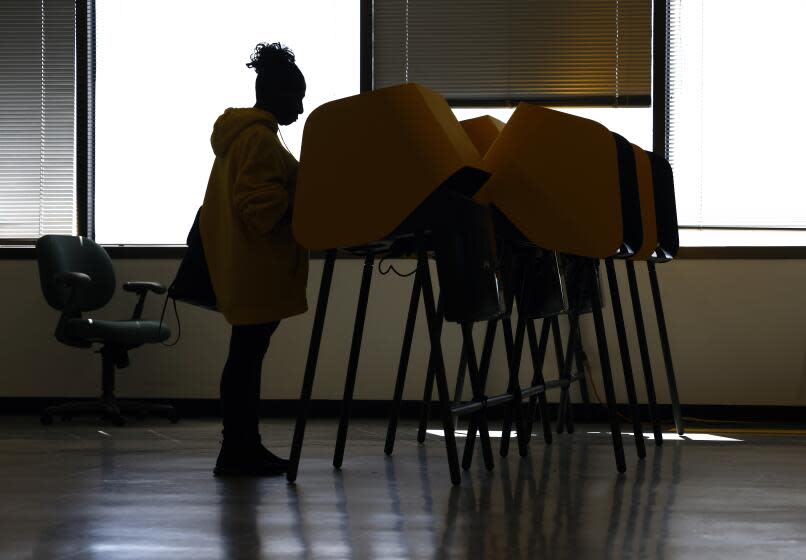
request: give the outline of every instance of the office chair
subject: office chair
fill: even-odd
[[[73,402],[47,408],[41,414],[41,422],[46,425],[52,424],[54,415],[68,420],[75,414],[98,413],[116,425],[124,425],[123,412],[133,412],[141,416],[151,413],[166,415],[172,423],[177,423],[179,418],[173,406],[129,401],[117,401],[114,394],[115,370],[129,366],[128,351],[144,344],[161,342],[170,338],[170,330],[158,321],[142,321],[141,317],[148,292],[164,294],[166,287],[156,282],[125,282],[122,289],[139,296],[130,320],[97,320],[83,317],[83,313],[100,309],[110,301],[115,291],[116,280],[112,262],[105,250],[89,238],[60,235],[45,235],[37,241],[36,248],[41,288],[48,305],[61,312],[55,333],[56,339],[63,344],[79,348],[91,348],[95,344],[102,344],[98,351],[102,358],[102,396],[97,400]]]

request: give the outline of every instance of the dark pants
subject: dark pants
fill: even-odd
[[[220,392],[224,431],[224,439],[233,443],[259,441],[258,420],[262,363],[270,342],[271,336],[279,325],[279,321],[265,324],[241,326],[232,326],[232,331],[228,357],[221,377]]]

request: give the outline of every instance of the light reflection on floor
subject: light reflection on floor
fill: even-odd
[[[701,433],[691,433],[681,436],[675,433],[662,433],[664,441],[683,441],[714,442],[742,442],[743,440],[718,435]],[[502,438],[502,431],[498,430],[490,430],[489,434],[491,438]],[[444,437],[444,430],[427,430],[428,434],[441,437]],[[455,430],[455,437],[462,438],[467,436],[467,430]],[[610,436],[610,432],[589,431],[584,433],[591,435],[601,435]],[[645,433],[644,437],[651,440],[654,437],[652,433]],[[622,436],[633,436],[633,432],[622,432]],[[532,434],[533,437],[538,437],[540,434]]]
[[[220,424],[217,419],[187,419],[174,426],[158,419],[100,428],[91,420],[40,426],[36,417],[4,418],[0,423],[0,558],[51,558],[96,560],[318,558],[512,558],[651,559],[705,558],[709,560],[804,559],[806,495],[802,490],[806,461],[806,429],[741,424],[734,429],[702,423],[681,438],[669,431],[662,447],[648,441],[646,458],[639,460],[628,432],[624,438],[627,473],[619,474],[615,469],[609,425],[577,423],[575,434],[557,435],[551,445],[545,445],[539,428],[524,458],[512,450],[507,457],[494,456],[494,469],[487,472],[477,444],[475,460],[457,487],[450,484],[444,440],[436,430],[422,443],[417,441],[417,420],[401,420],[393,455],[384,455],[386,420],[353,418],[341,470],[332,466],[338,418],[312,418],[309,422],[298,480],[290,485],[283,476],[254,479],[216,479],[210,474],[219,448]],[[260,424],[266,445],[281,455],[288,453],[295,419],[266,419]],[[741,436],[741,445],[722,444]]]

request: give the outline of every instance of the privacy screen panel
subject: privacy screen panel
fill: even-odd
[[[373,85],[375,89],[402,83],[415,82],[436,90],[454,105],[508,105],[525,100],[550,105],[649,106],[651,98],[651,0],[418,0],[373,0]]]
[[[75,110],[75,43],[74,36],[75,0],[1,0],[0,5],[0,242],[11,240],[27,241],[52,233],[73,234],[75,229],[74,152]]]

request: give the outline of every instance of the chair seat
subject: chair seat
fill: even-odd
[[[83,318],[81,319],[70,319],[67,324],[66,331],[69,336],[93,342],[114,343],[126,345],[136,345],[166,341],[171,335],[170,329],[158,321],[138,321],[126,320],[120,321],[98,320]]]

